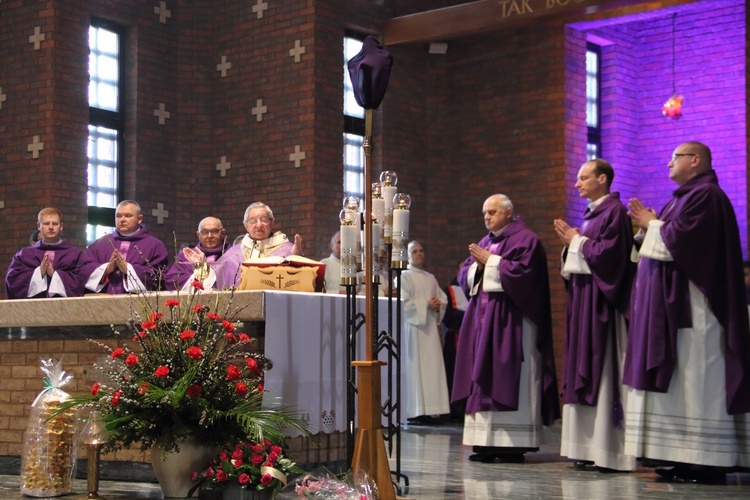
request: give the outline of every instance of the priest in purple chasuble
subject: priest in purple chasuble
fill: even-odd
[[[685,142],[676,148],[668,165],[670,178],[678,185],[671,199],[658,215],[635,198],[629,201],[630,215],[644,233],[639,253],[638,271],[631,301],[631,319],[623,379],[630,386],[626,419],[626,453],[636,456],[669,463],[672,467],[657,470],[666,480],[725,484],[727,468],[750,465],[750,331],[742,275],[742,251],[735,213],[730,201],[718,183],[709,148],[700,142]]]
[[[63,228],[62,215],[56,208],[48,207],[39,211],[37,225],[42,238],[29,247],[24,248],[15,254],[8,269],[5,282],[7,299],[15,299],[57,297],[75,297],[83,295],[83,283],[80,273],[82,251],[61,238]]]
[[[116,211],[116,230],[96,240],[84,252],[83,259],[82,274],[87,290],[92,292],[113,294],[134,293],[158,289],[160,285],[161,275],[168,262],[168,255],[165,245],[158,239],[150,234],[142,223],[143,217],[140,206],[135,201],[126,200],[118,204]]]
[[[506,195],[493,195],[483,203],[484,225],[491,232],[478,243],[469,245],[470,256],[465,262],[459,275],[459,283],[470,298],[460,332],[451,402],[458,403],[465,413],[463,444],[473,446],[475,454],[469,457],[471,461],[523,463],[525,452],[538,450],[542,437],[542,426],[552,424],[560,415],[552,342],[548,267],[545,252],[539,238],[525,226],[521,218],[513,216],[513,205]]]
[[[562,392],[563,407],[561,455],[575,459],[574,468],[606,472],[635,470],[636,457],[625,455],[624,450],[622,366],[627,338],[626,322],[631,286],[635,268],[630,258],[633,245],[633,226],[618,192],[610,192],[615,170],[603,158],[585,162],[580,168],[575,185],[581,197],[590,200],[579,229],[573,228],[563,220],[557,218],[553,224],[556,233],[564,245],[562,267],[567,299]]]
[[[193,248],[187,247],[178,253],[176,261],[164,276],[163,281],[167,290],[187,290],[194,279],[199,279],[206,291],[214,288],[216,280],[215,264],[226,252],[231,246],[226,237],[226,232],[221,221],[214,217],[206,217],[200,221],[196,234],[198,238],[198,244]]]
[[[282,232],[272,232],[275,220],[271,208],[261,202],[255,202],[248,206],[244,214],[243,225],[247,231],[241,242],[228,250],[219,260],[216,267],[217,278],[216,289],[226,289],[239,286],[242,275],[242,263],[258,258],[274,256],[284,257],[302,254],[302,237],[297,234],[294,238],[294,243],[290,242]]]

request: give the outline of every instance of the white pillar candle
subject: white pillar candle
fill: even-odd
[[[374,282],[378,282],[379,272],[379,261],[381,241],[381,230],[382,228],[380,223],[373,221],[372,226],[372,252],[373,256],[372,261],[372,274]]]
[[[384,215],[383,226],[384,242],[389,244],[392,240],[393,227],[393,200],[397,193],[397,187],[392,185],[382,185],[382,194],[384,202]]]
[[[393,243],[392,254],[392,267],[398,269],[406,268],[408,263],[408,250],[407,250],[409,234],[409,210],[402,208],[395,208],[393,211],[393,230],[392,239]]]
[[[341,249],[341,278],[340,283],[343,285],[355,285],[357,282],[357,257],[355,253],[357,241],[358,227],[351,223],[347,223],[340,226]]]

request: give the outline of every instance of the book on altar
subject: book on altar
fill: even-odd
[[[273,256],[254,259],[243,263],[242,274],[239,290],[269,290],[284,291],[319,292],[323,291],[323,287],[326,267],[324,263],[296,255],[292,255],[285,257]]]

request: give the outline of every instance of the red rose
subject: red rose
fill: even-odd
[[[237,382],[235,389],[236,393],[241,397],[244,397],[247,393],[247,386],[242,382]]]
[[[235,328],[235,327],[231,322],[227,320],[223,320],[222,323],[222,325],[227,332],[232,333],[234,332]]]
[[[257,455],[257,454],[252,456],[251,461],[252,465],[257,467],[264,461],[264,457],[261,455]]]
[[[274,444],[271,448],[271,451],[272,453],[281,454],[283,450],[281,446],[275,445]]]
[[[179,306],[179,301],[175,299],[169,299],[165,301],[165,306],[170,307],[174,307]]]
[[[203,355],[202,349],[196,346],[192,346],[186,350],[186,352],[189,356],[190,358],[195,360],[203,358],[202,357],[202,353]]]
[[[193,339],[195,335],[195,331],[190,329],[186,329],[180,333],[180,338],[183,340],[188,340]]]
[[[141,324],[141,328],[145,330],[154,329],[156,328],[156,322],[151,320],[147,320],[149,321],[145,321]]]
[[[208,319],[215,321],[217,321],[221,319],[220,315],[212,312],[207,314]]]
[[[235,365],[231,364],[227,366],[227,376],[228,380],[232,381],[240,378],[241,374],[240,369]]]
[[[126,364],[131,367],[135,365],[139,362],[139,358],[134,354],[130,353],[127,357],[125,361]]]
[[[100,388],[100,384],[99,382],[95,382],[92,387],[91,389],[91,393],[92,395],[96,395],[99,392]]]
[[[262,372],[255,359],[251,357],[250,357],[245,360],[247,361],[246,362],[248,367],[253,373],[257,374],[261,374],[261,372]]]
[[[274,462],[276,462],[278,458],[278,453],[272,452],[268,455],[268,457],[269,461]]]
[[[122,396],[122,392],[120,391],[115,391],[112,396],[111,400],[111,404],[114,406],[118,405]]]
[[[250,341],[250,336],[245,333],[241,333],[239,336],[239,340],[242,341]]]
[[[231,464],[236,468],[238,468],[242,466],[243,465],[243,461],[241,458],[231,459]]]
[[[261,476],[260,481],[263,486],[267,486],[268,485],[273,481],[273,477],[269,474],[265,474]]]
[[[273,462],[270,461],[266,461],[263,465],[263,466],[273,468],[274,465]]]
[[[196,289],[203,290],[204,290],[204,288],[201,281],[200,281],[196,279],[191,282],[191,286]]]
[[[196,384],[191,384],[188,388],[186,392],[189,397],[195,398],[199,397],[202,392],[202,388],[201,386]]]
[[[241,449],[237,448],[233,453],[232,456],[233,459],[240,459],[244,458],[244,454]]]
[[[227,478],[227,473],[224,471],[220,469],[221,470],[216,471],[216,477],[217,481],[222,482],[226,480]]]
[[[191,471],[190,476],[190,481],[193,482],[197,481],[199,475],[197,471]]]
[[[244,473],[238,477],[238,479],[239,483],[245,485],[243,484],[248,484],[250,481],[250,477],[248,474]]]
[[[114,359],[123,355],[124,355],[125,352],[123,348],[117,348],[112,352],[111,356],[113,360]]]
[[[225,461],[229,460],[229,456],[227,452],[226,451],[222,451],[219,456],[220,460]]]
[[[205,470],[204,474],[206,478],[211,478],[215,476],[216,474],[213,468],[210,467]]]
[[[163,365],[156,369],[155,373],[154,373],[156,377],[161,377],[159,378],[166,377],[170,372],[170,370],[168,366],[164,365]]]
[[[264,451],[264,446],[261,444],[257,444],[252,446],[252,451],[254,451],[256,453],[260,453]]]
[[[272,444],[270,440],[266,438],[264,438],[263,441],[264,446],[267,448],[271,446]]]

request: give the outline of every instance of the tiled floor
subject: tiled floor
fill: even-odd
[[[473,463],[468,461],[471,449],[461,446],[461,427],[454,426],[406,427],[402,434],[402,472],[408,476],[408,488],[401,482],[403,497],[425,499],[577,499],[607,500],[614,499],[750,499],[750,474],[729,474],[726,486],[685,485],[657,482],[657,475],[645,468],[631,474],[603,474],[596,472],[583,472],[572,469],[571,462],[559,457],[559,433],[549,432],[550,443],[543,446],[538,453],[527,455],[527,462],[521,465]],[[158,485],[146,483],[128,483],[105,481],[100,486],[101,497],[112,500],[141,500],[162,498]],[[19,494],[19,475],[0,475],[0,500],[25,498]],[[74,494],[63,499],[86,499],[86,481],[76,480]]]

